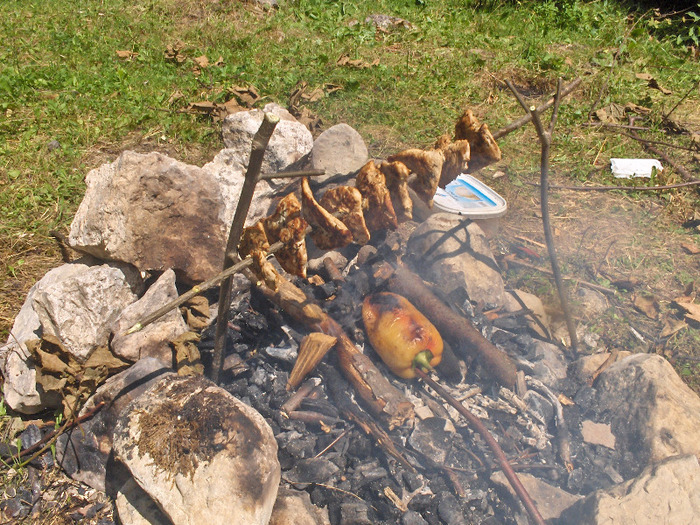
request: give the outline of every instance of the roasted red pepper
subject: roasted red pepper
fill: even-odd
[[[367,296],[363,302],[362,313],[365,328],[372,346],[392,372],[403,378],[415,378],[414,366],[419,366],[426,371],[440,363],[443,350],[443,341],[438,331],[431,322],[405,298],[393,293],[383,292]]]

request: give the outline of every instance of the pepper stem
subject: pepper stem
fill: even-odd
[[[434,369],[430,364],[430,362],[434,357],[431,351],[426,349],[418,353],[414,358],[412,363],[414,368],[421,368],[425,373]]]

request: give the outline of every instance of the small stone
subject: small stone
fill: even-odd
[[[428,522],[424,520],[422,516],[418,513],[414,511],[406,511],[401,518],[401,525],[428,525]]]
[[[359,133],[347,124],[341,123],[326,130],[318,136],[314,143],[311,152],[311,163],[313,169],[326,169],[326,175],[314,178],[318,183],[324,182],[334,176],[351,173],[360,169],[368,160],[368,152],[366,144]]]
[[[111,348],[114,354],[128,361],[135,362],[142,358],[153,357],[160,359],[163,363],[169,366],[173,360],[173,354],[171,342],[188,330],[187,326],[179,310],[175,308],[137,332],[130,334],[125,334],[134,324],[159,308],[177,298],[179,294],[176,287],[175,272],[168,268],[146,292],[140,299],[124,308],[119,317],[111,328],[112,335]]]
[[[340,506],[340,525],[373,525],[373,521],[369,519],[368,514],[369,509],[366,503],[359,501],[352,501],[350,502],[343,502]]]
[[[285,472],[285,479],[294,484],[296,488],[303,490],[311,483],[323,483],[327,481],[339,470],[338,466],[324,457],[319,457],[299,461],[290,471]]]
[[[273,173],[281,171],[290,165],[298,161],[310,152],[313,146],[313,137],[308,129],[302,124],[295,120],[281,119],[276,126],[265,151],[262,169],[262,173]],[[264,114],[261,110],[256,109],[249,111],[242,111],[226,116],[222,126],[222,132],[224,143],[229,151],[231,163],[243,173],[246,171],[251,151],[252,141],[262,122]]]
[[[137,299],[130,283],[133,278],[128,274],[136,274],[132,267],[103,264],[89,267],[79,274],[64,279],[52,285],[39,288],[33,297],[33,306],[40,320],[43,334],[49,334],[55,336],[64,348],[79,362],[84,362],[93,350],[108,343],[110,329],[122,311]]]
[[[447,492],[443,492],[438,497],[439,501],[438,506],[438,513],[442,521],[447,525],[467,525],[458,502],[455,496]]]
[[[51,152],[62,148],[62,147],[59,141],[55,139],[53,139],[47,143],[47,148],[49,152]]]
[[[610,424],[596,423],[589,420],[584,420],[581,425],[581,431],[584,441],[587,443],[604,446],[613,450],[615,449],[615,437],[611,431]]]
[[[600,292],[584,287],[579,287],[576,293],[582,317],[590,319],[598,316],[606,311],[609,306],[606,297]]]

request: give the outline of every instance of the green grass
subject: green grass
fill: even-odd
[[[32,251],[52,252],[47,232],[67,227],[82,196],[86,172],[128,148],[159,149],[188,162],[204,163],[222,146],[217,122],[183,111],[189,103],[204,100],[225,102],[230,85],[253,84],[262,95],[260,105],[273,100],[285,106],[292,90],[302,80],[314,87],[333,82],[344,88],[311,106],[327,126],[344,120],[360,131],[374,155],[385,156],[404,147],[429,146],[436,137],[451,130],[455,116],[469,105],[495,130],[521,115],[521,110],[503,85],[507,78],[536,98],[551,91],[560,75],[566,80],[584,76],[583,87],[562,106],[552,166],[584,180],[600,147],[600,137],[580,129],[617,56],[602,104],[632,102],[652,107],[656,116],[678,99],[647,88],[634,74],[647,71],[675,93],[684,93],[697,78],[697,66],[665,26],[625,2],[545,1],[393,1],[287,0],[279,9],[265,13],[238,0],[144,0],[136,2],[119,0],[51,1],[4,0],[0,28],[0,186],[0,241],[5,265],[0,279],[32,278]],[[538,163],[536,139],[530,128],[504,138],[501,143],[513,173],[536,171]],[[416,28],[378,32],[363,20],[376,12],[408,19]],[[631,156],[642,152],[638,144],[616,137],[605,143],[604,154]],[[335,63],[342,54],[379,65],[365,69],[339,67]],[[185,61],[177,64],[163,57],[167,45],[182,41]],[[195,73],[192,59],[205,54],[213,64],[221,56],[221,63]],[[131,61],[117,57],[118,49],[137,53]],[[0,329],[5,335],[9,316],[4,316]],[[59,150],[48,147],[53,140],[61,144]],[[666,36],[659,40],[660,24]]]

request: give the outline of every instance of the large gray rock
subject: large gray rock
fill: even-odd
[[[610,488],[597,491],[587,496],[564,512],[559,523],[585,525],[630,524],[688,525],[697,524],[700,513],[700,468],[697,457],[689,455],[668,458],[663,462],[648,467],[636,478]]]
[[[43,286],[35,292],[33,299],[33,307],[39,318],[42,329],[42,333],[55,336],[66,350],[72,354],[79,362],[84,362],[93,350],[108,343],[110,328],[124,308],[137,300],[137,296],[133,291],[129,278],[124,269],[105,264],[91,267],[80,273],[64,279],[49,286]]]
[[[313,146],[313,138],[310,131],[301,123],[285,119],[281,119],[277,125],[270,140],[264,156],[262,173],[270,173],[280,171],[299,160],[310,152]],[[231,161],[231,166],[243,173],[246,171],[251,151],[252,140],[261,125],[264,114],[262,110],[255,110],[238,112],[227,116],[223,122],[222,131],[224,143],[229,151],[227,153]]]
[[[3,391],[5,401],[12,409],[25,414],[36,413],[48,407],[58,406],[59,400],[37,388],[35,368],[24,343],[42,337],[42,322],[35,308],[35,299],[38,297],[43,299],[46,294],[50,295],[61,289],[64,281],[76,279],[90,271],[91,266],[97,262],[89,256],[77,261],[52,269],[30,289],[23,305],[15,320],[11,333],[6,344],[0,348],[0,364],[4,380]],[[108,271],[113,276],[115,271],[118,280],[125,279],[132,289],[139,289],[140,279],[135,271],[129,271],[128,267],[121,266]],[[67,301],[67,297],[62,297],[59,302]],[[57,308],[62,309],[60,303]],[[116,286],[122,290],[121,285]],[[63,314],[57,313],[61,318]]]
[[[63,470],[74,479],[82,482],[98,490],[114,492],[122,484],[118,480],[118,472],[108,470],[112,449],[114,428],[122,412],[129,403],[141,395],[157,380],[163,377],[176,377],[171,368],[154,358],[144,358],[122,372],[108,379],[85,404],[81,411],[81,415],[93,409],[100,403],[105,404],[93,417],[63,434],[59,437],[56,448],[57,459]]]
[[[175,273],[169,269],[153,284],[139,300],[126,307],[121,313],[111,329],[112,333],[111,348],[113,353],[123,359],[133,362],[145,357],[156,357],[169,367],[172,363],[172,350],[169,343],[188,330],[188,326],[183,319],[179,309],[175,308],[138,332],[126,335],[128,329],[147,315],[157,310],[178,297],[178,293],[175,283]]]
[[[457,215],[446,213],[438,213],[432,215],[415,230],[409,239],[407,249],[422,276],[427,280],[434,282],[447,295],[464,289],[470,300],[487,308],[498,308],[506,303],[504,284],[498,267],[494,259],[485,235],[479,226]]]
[[[350,126],[344,123],[340,123],[329,128],[320,134],[315,141],[311,153],[311,165],[313,169],[325,169],[327,175],[313,179],[319,182],[322,182],[336,175],[347,174],[359,170],[368,160],[368,149],[361,135]]]
[[[201,376],[161,379],[131,404],[117,424],[114,434],[114,451],[117,459],[126,465],[136,481],[175,525],[186,524],[267,525],[276,497],[281,474],[277,454],[277,444],[271,429],[260,414]]]
[[[227,229],[222,219],[225,215],[224,204],[217,180],[209,171],[177,161],[159,153],[141,154],[126,150],[114,162],[90,171],[86,178],[87,187],[85,195],[71,225],[69,242],[72,247],[105,260],[116,260],[131,263],[141,271],[174,269],[179,278],[191,283],[204,280],[218,273],[222,266]]]
[[[635,475],[643,468],[652,463],[658,462],[668,457],[684,454],[700,455],[700,398],[682,380],[667,361],[658,355],[634,354],[617,362],[602,372],[595,386],[596,390],[597,410],[604,421],[609,421],[619,449],[628,451],[619,470],[626,476]]]
[[[245,170],[240,164],[240,155],[235,149],[223,149],[212,160],[201,168],[212,175],[218,182],[223,204],[220,216],[221,221],[229,228],[233,220],[245,178]],[[272,187],[266,180],[262,180],[257,183],[253,199],[250,204],[246,223],[250,224],[267,215],[272,201],[273,193]]]

